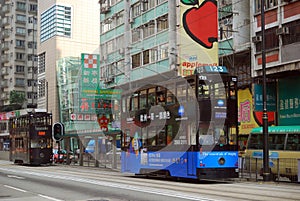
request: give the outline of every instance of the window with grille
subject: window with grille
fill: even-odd
[[[41,53],[43,54],[38,55],[38,69],[39,73],[41,73],[45,72],[45,53]]]

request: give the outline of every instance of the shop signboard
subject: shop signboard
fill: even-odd
[[[267,111],[271,112],[269,111],[275,112],[276,110],[276,87],[275,83],[268,83],[266,87],[267,105]],[[257,111],[263,111],[263,85],[261,84],[254,84],[254,110]]]
[[[299,125],[300,119],[300,87],[296,87],[300,85],[300,79],[298,78],[282,78],[284,79],[279,79],[278,84],[278,125]]]

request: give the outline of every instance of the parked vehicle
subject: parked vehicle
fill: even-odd
[[[298,171],[297,162],[300,156],[300,126],[270,126],[268,128],[269,138],[268,136],[269,144],[269,164],[274,181],[278,176],[285,177],[289,179],[293,182],[297,181],[297,175]],[[258,171],[262,173],[263,161],[263,127],[257,127],[252,130],[249,136],[247,146],[245,153],[246,162],[245,164],[246,168],[250,171]]]
[[[61,163],[66,162],[67,158],[68,155],[66,150],[62,149],[61,148],[59,152],[58,149],[53,149],[53,159],[54,163]],[[69,152],[69,158],[71,163],[73,162],[77,162],[77,157],[71,152]]]

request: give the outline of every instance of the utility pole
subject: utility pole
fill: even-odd
[[[262,54],[262,64],[263,84],[263,134],[263,180],[266,181],[270,181],[271,177],[270,175],[269,160],[269,148],[268,135],[269,137],[268,130],[268,125],[267,104],[267,94],[266,89],[267,91],[266,82],[266,65],[265,44],[265,16],[264,12],[265,0],[261,0],[261,26],[262,42],[261,40],[262,46],[262,50],[261,48]]]

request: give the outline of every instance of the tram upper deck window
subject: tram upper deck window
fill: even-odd
[[[165,88],[161,87],[157,87],[157,104],[161,105],[165,105],[166,99],[166,92]]]
[[[148,107],[154,106],[156,101],[155,100],[155,90],[156,92],[155,88],[151,88],[149,89],[148,90]]]
[[[174,98],[175,98],[173,94],[172,93],[168,93],[167,95],[167,99],[166,102],[167,100],[166,104],[168,105],[171,105],[175,103]]]
[[[180,102],[184,101],[183,102],[187,100],[187,88],[186,83],[183,83],[179,85],[176,87],[176,98],[177,98],[179,102]]]
[[[165,95],[163,93],[159,93],[157,97],[157,100],[158,104],[163,105],[165,104]]]
[[[140,106],[139,107],[140,109],[144,109],[147,108],[147,90],[143,90],[140,92],[140,96],[139,100]]]
[[[139,98],[138,93],[134,93],[131,98],[131,104],[130,111],[133,111],[138,110],[138,96]]]
[[[204,84],[200,84],[199,87],[198,91],[199,95],[199,97],[209,97],[209,86]]]
[[[214,96],[220,98],[224,98],[225,100],[226,96],[226,91],[225,87],[223,83],[215,83],[213,86]]]

